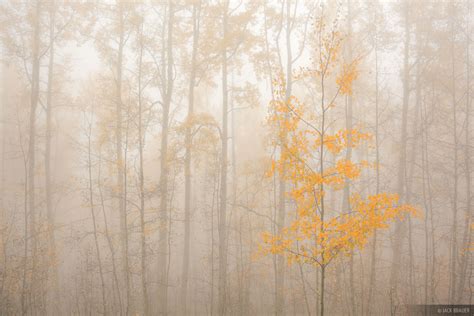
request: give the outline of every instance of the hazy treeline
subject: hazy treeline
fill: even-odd
[[[269,315],[401,315],[406,304],[472,304],[474,231],[472,190],[473,149],[471,61],[472,56],[472,1],[375,1],[234,0],[106,1],[5,1],[0,2],[1,93],[0,250],[0,315],[34,314],[181,315]],[[291,142],[298,140],[298,129],[291,125],[296,120],[320,132],[321,156],[313,157],[323,174],[323,163],[339,165],[325,150],[325,133],[337,135],[347,146],[337,151],[346,161],[362,161],[365,168],[352,177],[347,163],[344,180],[326,192],[322,179],[316,208],[325,203],[333,220],[355,211],[353,196],[396,192],[400,202],[414,206],[418,214],[397,219],[390,227],[375,223],[358,238],[368,242],[350,242],[347,253],[336,256],[313,265],[299,259],[289,265],[278,246],[265,253],[262,232],[280,236],[298,217],[297,182],[287,178],[293,169],[286,164],[269,173]],[[279,118],[285,130],[271,119],[281,104],[290,108]],[[290,153],[312,155],[303,143]],[[356,130],[366,133],[360,145],[356,146]],[[321,216],[317,217],[324,235],[324,208]],[[304,113],[293,107],[297,99]],[[339,129],[354,132],[337,134]]]

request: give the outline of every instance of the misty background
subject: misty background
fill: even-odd
[[[404,315],[406,304],[472,304],[474,281],[473,275],[472,126],[472,1],[375,1],[234,0],[107,1],[1,1],[0,6],[1,91],[0,252],[0,314],[5,315],[321,315],[321,268],[299,263],[289,265],[281,254],[262,255],[262,232],[278,234],[298,216],[290,192],[292,184],[279,174],[267,172],[283,150],[271,140],[277,135],[268,118],[275,112],[271,102],[279,98],[274,82],[282,79],[286,97],[297,96],[309,109],[306,113],[312,121],[322,116],[314,102],[323,90],[300,74],[311,67],[321,50],[321,35],[339,36],[341,48],[335,67],[340,70],[357,59],[357,74],[350,94],[338,95],[328,117],[331,133],[341,128],[357,128],[372,135],[370,140],[357,148],[343,150],[346,157],[370,162],[357,181],[347,181],[344,189],[326,194],[332,216],[348,208],[349,194],[398,193],[401,202],[415,206],[419,214],[372,233],[367,244],[337,258],[327,267],[323,310],[328,315]],[[327,82],[329,92],[337,91],[336,79]]]

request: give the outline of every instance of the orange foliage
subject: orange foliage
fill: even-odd
[[[302,105],[292,96],[291,105],[280,102],[272,102],[274,111],[269,121],[277,124],[279,136],[286,135],[286,142],[282,145],[279,159],[272,161],[270,170],[266,174],[270,176],[277,172],[293,185],[288,195],[295,202],[297,218],[278,235],[273,235],[268,232],[263,232],[261,250],[265,254],[278,254],[285,255],[289,262],[301,262],[323,266],[327,264],[340,253],[349,254],[354,248],[363,248],[374,229],[387,228],[389,223],[397,219],[402,219],[405,214],[416,214],[415,208],[409,205],[398,205],[398,198],[397,194],[382,193],[364,198],[356,194],[351,197],[349,210],[341,210],[336,216],[334,210],[326,210],[326,215],[331,211],[333,216],[323,220],[320,215],[325,192],[324,186],[338,191],[349,184],[348,180],[354,180],[360,177],[363,168],[368,168],[369,164],[365,161],[357,163],[342,158],[334,159],[335,163],[326,167],[321,173],[318,168],[322,140],[324,149],[333,155],[339,154],[345,147],[354,147],[371,138],[369,134],[363,133],[356,129],[339,131],[333,135],[320,133],[311,127],[303,118],[304,113]],[[350,133],[351,141],[347,141]]]
[[[387,228],[389,223],[409,215],[416,215],[416,209],[409,205],[399,205],[397,194],[383,193],[368,196],[364,198],[355,193],[350,199],[350,210],[330,210],[324,202],[327,189],[340,190],[361,176],[361,171],[370,166],[367,161],[355,162],[337,156],[347,148],[354,148],[371,139],[371,134],[361,132],[358,128],[342,129],[333,134],[328,133],[321,119],[311,117],[315,113],[308,113],[304,104],[295,96],[286,96],[284,77],[282,75],[274,81],[275,99],[270,102],[270,113],[268,121],[275,131],[275,137],[272,144],[280,149],[278,159],[273,159],[267,175],[271,176],[276,173],[290,183],[288,196],[295,204],[295,219],[278,234],[263,232],[260,248],[262,254],[277,254],[286,256],[290,264],[295,261],[320,266],[325,266],[340,254],[349,254],[356,248],[360,249],[365,246],[371,234],[377,229]],[[297,78],[313,77],[325,78],[330,68],[334,69],[340,47],[339,33],[333,32],[328,36],[320,38],[320,57],[313,70],[304,70]],[[334,77],[336,88],[335,100],[339,93],[348,95],[352,94],[352,85],[357,76],[357,61],[347,64],[343,64],[341,73]],[[331,104],[323,104],[323,112],[335,106]],[[325,158],[327,154],[332,155],[334,159]]]

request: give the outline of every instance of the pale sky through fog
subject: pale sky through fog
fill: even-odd
[[[390,316],[423,315],[456,303],[473,312],[474,265],[473,130],[472,1],[416,1],[212,0],[104,1],[0,0],[0,87],[0,315],[141,315],[145,316],[226,315]]]

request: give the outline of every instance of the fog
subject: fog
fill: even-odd
[[[431,306],[451,305],[471,314],[473,294],[474,213],[472,179],[473,127],[471,67],[473,14],[471,1],[379,1],[231,0],[91,1],[1,0],[0,5],[0,160],[0,315],[432,315]],[[452,315],[446,308],[436,315]]]

